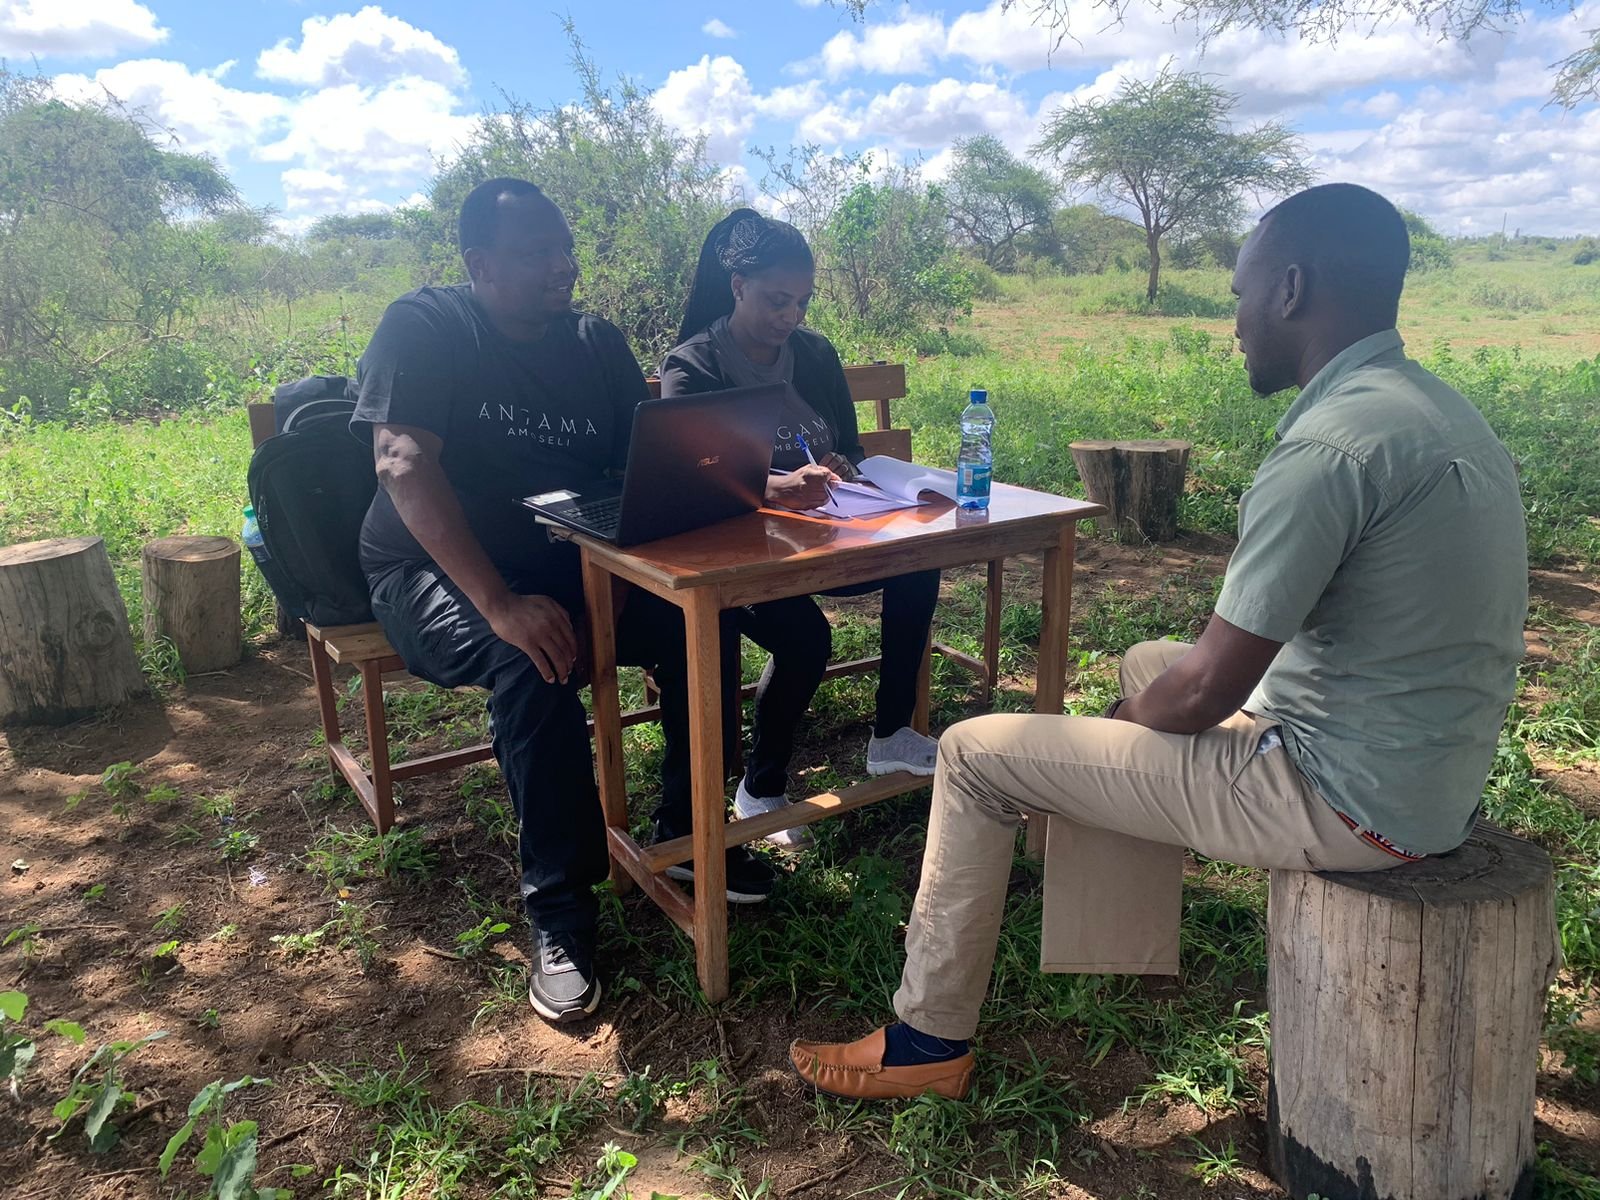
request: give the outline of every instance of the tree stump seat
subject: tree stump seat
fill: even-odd
[[[142,549],[142,576],[144,603],[144,634],[147,645],[162,637],[171,641],[187,674],[198,674],[222,670],[239,662],[242,653],[240,547],[232,538],[215,536],[172,536],[149,542]]]
[[[1178,504],[1184,488],[1191,443],[1179,440],[1094,440],[1070,442],[1070,450],[1088,499],[1107,508],[1107,516],[1096,519],[1097,528],[1108,528],[1123,540],[1159,542],[1176,537]]]
[[[1552,860],[1540,847],[1482,822],[1457,851],[1371,874],[1272,871],[1269,889],[1269,1000],[1271,1020],[1268,1114],[1269,1161],[1273,1176],[1297,1200],[1316,1194],[1324,1200],[1523,1200],[1531,1194],[1535,1153],[1534,1092],[1546,991],[1559,966]]]
[[[80,537],[50,539],[0,547],[0,723],[62,724],[120,704],[146,691],[124,605],[101,537]]]

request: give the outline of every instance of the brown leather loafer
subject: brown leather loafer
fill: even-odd
[[[814,1043],[797,1040],[790,1047],[791,1062],[800,1076],[822,1092],[851,1099],[883,1099],[915,1097],[929,1091],[950,1099],[962,1099],[970,1088],[975,1058],[970,1051],[952,1060],[912,1066],[884,1066],[885,1033],[882,1027],[865,1037],[852,1043]]]

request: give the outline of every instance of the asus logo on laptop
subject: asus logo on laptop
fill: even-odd
[[[696,464],[698,468],[703,468],[718,464],[721,460],[721,455],[711,456],[700,459]]]

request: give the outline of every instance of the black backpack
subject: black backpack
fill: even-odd
[[[349,380],[338,376],[317,376],[280,386],[273,394],[277,432],[254,451],[248,471],[248,490],[268,557],[260,566],[269,585],[287,613],[323,627],[367,622],[373,619],[367,583],[358,561],[359,532],[377,486],[371,448],[348,430],[355,404]]]

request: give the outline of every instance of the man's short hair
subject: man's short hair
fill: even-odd
[[[1386,198],[1369,189],[1346,182],[1311,187],[1286,199],[1263,216],[1258,231],[1263,243],[1257,252],[1266,254],[1269,265],[1282,269],[1295,262],[1309,272],[1313,298],[1320,289],[1394,323],[1410,254],[1409,237],[1403,216]]]
[[[540,188],[529,181],[512,177],[499,177],[484,181],[473,188],[463,202],[458,219],[458,241],[460,252],[464,254],[470,249],[485,249],[494,243],[499,223],[499,202],[504,197],[548,199]]]

